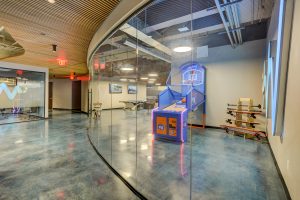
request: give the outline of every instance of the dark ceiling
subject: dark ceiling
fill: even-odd
[[[168,60],[172,55],[162,51],[156,46],[150,46],[156,42],[172,51],[174,44],[186,39],[191,42],[191,46],[195,48],[207,45],[210,48],[227,45],[231,44],[227,34],[225,30],[223,22],[217,9],[207,9],[215,7],[215,0],[156,0],[152,4],[125,23],[125,27],[133,27],[132,34],[128,33],[125,28],[120,28],[117,32],[112,35],[108,41],[98,49],[95,57],[99,60],[101,56],[109,56],[111,61],[105,64],[109,67],[102,73],[110,76],[129,77],[131,73],[124,73],[118,69],[120,58],[113,64],[112,60],[115,56],[126,53],[133,56],[122,58],[133,65],[139,67],[139,71],[131,72],[139,77],[154,70],[163,74],[170,69],[170,63],[161,61],[162,67],[158,69],[154,68],[157,64],[157,60],[163,55]],[[253,7],[257,10],[251,10],[252,6],[249,0],[243,0],[236,4],[237,8],[238,16],[240,20],[240,29],[243,43],[266,38],[269,20],[272,8],[272,0],[267,0],[263,1],[257,0],[253,0]],[[135,58],[136,48],[140,47],[149,51],[151,56],[147,58],[147,53],[139,51],[139,57]],[[134,46],[129,47],[124,44],[124,41],[130,41]],[[226,21],[229,23],[229,19],[224,9],[223,13]],[[144,60],[148,60],[145,65],[140,64]],[[178,30],[185,27],[188,28],[184,31]],[[231,34],[235,31],[229,27]],[[142,34],[137,33],[142,31]]]

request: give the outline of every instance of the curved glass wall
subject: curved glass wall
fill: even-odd
[[[237,162],[232,146],[241,147],[240,140],[202,128],[205,124],[206,80],[206,71],[201,62],[208,60],[208,47],[217,47],[228,45],[228,50],[243,43],[240,37],[245,36],[246,32],[231,29],[235,34],[229,39],[224,27],[223,21],[216,5],[217,0],[200,1],[196,0],[156,0],[126,22],[125,22],[101,44],[91,59],[89,68],[91,80],[89,87],[91,92],[89,104],[91,115],[89,134],[91,141],[98,151],[115,170],[128,182],[148,199],[207,199],[229,198],[243,199],[253,198],[252,194],[265,196],[270,194],[256,190],[257,179],[242,170],[256,170],[257,166],[248,165],[247,153],[254,149],[267,148],[258,144],[246,146],[246,152],[236,156],[245,163],[235,165]],[[261,30],[251,29],[251,38],[261,39],[262,35]],[[259,24],[266,27],[266,20],[260,18]],[[250,187],[237,188],[241,184],[250,183]],[[179,138],[173,140],[165,140],[174,135]],[[169,115],[159,111],[164,111],[171,109]],[[229,19],[223,8],[225,20]],[[182,114],[176,116],[172,114],[177,112]],[[269,184],[278,184],[277,180]],[[271,173],[275,172],[272,165]],[[228,8],[228,13],[234,12]],[[268,160],[272,157],[268,154]],[[228,1],[218,1],[224,3]]]
[[[146,197],[150,199],[186,199],[190,197],[191,185],[190,160],[191,146],[190,148],[191,137],[184,143],[177,143],[155,140],[152,129],[152,110],[158,107],[158,96],[161,91],[165,90],[168,77],[171,72],[176,73],[183,64],[193,61],[192,32],[183,30],[183,36],[172,35],[177,28],[156,27],[152,24],[157,24],[157,20],[162,22],[180,15],[190,15],[193,11],[192,1],[185,1],[183,5],[172,5],[179,12],[173,16],[168,16],[161,12],[154,16],[155,10],[159,8],[163,2],[157,0],[125,23],[103,43],[92,58],[90,67],[92,98],[92,110],[101,104],[101,117],[95,117],[94,111],[92,115],[90,136],[93,143],[101,154],[126,180]],[[186,19],[181,28],[192,30],[191,19]],[[177,47],[183,47],[179,52],[173,51]],[[187,128],[187,134],[191,134],[191,129]]]

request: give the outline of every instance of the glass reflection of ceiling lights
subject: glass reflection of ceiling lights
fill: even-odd
[[[122,71],[133,71],[135,69],[132,67],[124,67],[120,68]]]
[[[181,32],[185,32],[191,30],[186,26],[178,28],[178,31]]]
[[[134,69],[134,68],[131,64],[127,63],[121,62],[119,63],[117,64],[119,65],[117,65],[120,70],[125,71],[133,71]]]
[[[159,75],[156,73],[149,73],[148,76],[151,77],[157,77]]]

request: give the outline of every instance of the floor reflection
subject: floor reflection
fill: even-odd
[[[192,150],[190,142],[182,144],[153,140],[151,122],[151,114],[144,110],[138,111],[109,110],[102,113],[101,119],[96,120],[92,119],[90,133],[92,140],[96,145],[100,153],[104,155],[113,167],[118,171],[133,185],[142,193],[150,199],[201,199],[285,199],[284,190],[272,159],[268,145],[225,134],[222,130],[210,129],[191,129],[193,137],[193,145]]]
[[[192,149],[190,143],[178,144],[154,140],[151,131],[151,114],[143,110],[136,112],[117,110],[103,112],[100,120],[88,119],[86,115],[66,112],[54,112],[51,119],[31,122],[5,125],[0,125],[0,199],[136,199],[132,192],[117,178],[110,171],[97,156],[88,142],[86,135],[88,131],[95,146],[116,170],[149,199],[212,199],[285,199],[284,191],[267,145],[237,137],[226,135],[221,130],[207,129],[192,129],[193,141]]]
[[[110,171],[98,157],[87,140],[86,133],[86,129],[88,126],[88,119],[86,115],[78,114],[72,114],[68,112],[54,112],[52,119],[23,123],[4,125],[0,125],[0,199],[87,199],[136,199],[135,195],[117,178]]]

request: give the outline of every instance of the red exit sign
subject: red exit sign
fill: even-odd
[[[66,66],[68,64],[68,60],[64,59],[58,59],[60,58],[57,59],[58,65],[62,66]]]

